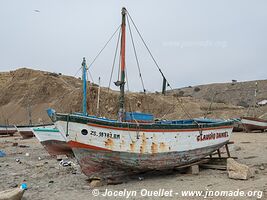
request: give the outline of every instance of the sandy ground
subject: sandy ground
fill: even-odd
[[[0,137],[0,150],[5,152],[8,156],[0,158],[0,190],[8,189],[16,186],[25,181],[28,185],[29,189],[25,192],[23,199],[28,200],[58,199],[56,200],[75,199],[83,200],[92,199],[124,199],[127,197],[104,197],[105,191],[122,191],[125,189],[128,191],[136,191],[136,195],[129,198],[132,199],[194,199],[204,199],[204,197],[181,197],[181,192],[185,190],[210,191],[234,191],[238,190],[243,191],[262,191],[263,195],[260,199],[267,199],[267,133],[234,133],[232,139],[236,143],[230,148],[232,156],[238,156],[238,162],[246,164],[256,169],[255,177],[245,181],[229,179],[226,171],[207,169],[201,169],[199,175],[183,174],[178,172],[164,173],[152,173],[139,175],[130,179],[119,185],[107,185],[96,188],[100,194],[96,197],[92,195],[93,188],[91,188],[87,180],[86,176],[82,174],[77,164],[71,166],[65,167],[59,165],[59,161],[50,157],[35,137],[27,140],[22,140],[19,135],[12,137]],[[168,191],[173,190],[172,197],[166,197],[166,195],[162,197],[141,197],[141,192],[144,189],[154,191],[161,189]],[[261,193],[255,193],[255,197],[226,197],[210,197],[207,199],[259,199]],[[19,146],[13,146],[13,142],[17,142]],[[15,161],[18,158],[20,162]]]

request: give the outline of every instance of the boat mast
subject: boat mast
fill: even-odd
[[[98,90],[97,103],[97,115],[98,117],[100,113],[99,112],[100,96],[100,76],[99,78],[98,82],[99,80],[98,85]]]
[[[121,33],[121,50],[120,54],[121,74],[121,79],[119,84],[120,88],[119,106],[119,120],[120,122],[124,121],[124,111],[125,113],[124,107],[125,99],[124,95],[125,83],[125,48],[126,36],[125,32],[126,22],[126,8],[123,7],[122,10],[122,16]]]
[[[87,115],[87,87],[86,82],[87,84],[86,76],[86,72],[87,70],[85,57],[84,56],[82,64],[82,68],[83,76],[82,74],[83,86],[83,115]]]

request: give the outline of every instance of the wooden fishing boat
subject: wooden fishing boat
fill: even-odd
[[[67,144],[67,140],[66,136],[57,129],[55,128],[34,128],[32,129],[34,134],[39,141],[44,147],[51,156],[61,155],[65,155],[72,156],[73,154],[71,149]]]
[[[250,117],[242,117],[241,119],[242,125],[243,125],[246,132],[257,131],[261,131],[263,132],[266,128],[267,130],[267,120],[261,119],[262,118]]]
[[[0,125],[0,135],[8,135],[13,136],[17,131],[17,130],[16,126],[12,125]]]
[[[0,191],[0,200],[21,200],[23,196],[24,192],[27,188],[27,185],[26,184],[22,184],[19,188],[11,189],[3,191]]]
[[[86,72],[87,68],[85,58],[82,63],[83,73],[83,113],[69,113],[71,114],[58,113],[52,109],[48,109],[48,114],[59,130],[67,135],[68,143],[71,147],[80,165],[83,172],[90,178],[111,179],[133,173],[151,170],[160,170],[171,169],[196,162],[220,148],[228,142],[232,133],[234,120],[228,120],[194,119],[168,121],[164,120],[154,120],[153,114],[125,112],[125,100],[124,96],[125,76],[125,28],[127,11],[124,7],[122,10],[121,38],[120,65],[120,80],[114,83],[120,87],[119,107],[118,120],[109,119],[87,115],[86,90]],[[160,69],[161,73],[166,83],[166,79]]]
[[[244,131],[244,126],[241,121],[241,119],[236,119],[233,127],[233,132],[240,132]]]
[[[259,83],[255,82],[254,100],[254,104],[252,106],[252,110],[253,112],[249,114],[250,106],[247,115],[248,116],[241,117],[241,122],[243,126],[245,131],[248,132],[255,131],[259,131],[264,132],[265,129],[267,129],[267,120],[260,118],[264,115],[257,117],[257,98],[258,88],[258,84]]]
[[[21,125],[17,126],[17,129],[20,134],[21,135],[23,139],[27,139],[33,137],[34,135],[32,129],[33,128],[39,128],[37,127],[43,128],[47,127],[48,128],[53,128],[54,126],[54,124],[37,124],[33,125]]]

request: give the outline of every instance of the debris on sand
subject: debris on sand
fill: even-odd
[[[6,155],[6,153],[5,152],[0,150],[0,157],[5,157]]]

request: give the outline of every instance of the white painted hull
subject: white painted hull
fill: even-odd
[[[53,140],[59,141],[66,142],[66,137],[61,132],[56,129],[44,128],[33,128],[31,129],[36,137],[39,141],[39,142],[43,142]]]
[[[15,126],[11,127],[13,126],[0,126],[0,135],[9,135],[7,134],[11,135],[15,134],[14,133],[18,131],[16,127]]]
[[[251,120],[243,119],[240,121],[244,124],[255,125],[256,126],[263,127],[267,127],[267,122],[262,122]]]
[[[252,131],[254,130],[258,130],[265,131],[263,130],[267,129],[267,121],[265,120],[264,120],[257,118],[245,117],[241,119],[241,122],[245,128],[246,132]]]
[[[51,156],[62,155],[74,156],[73,155],[71,148],[67,144],[65,135],[61,133],[58,129],[54,128],[53,129],[49,128],[33,128],[32,130],[34,134],[39,141],[44,147]]]
[[[66,130],[67,124],[63,121],[57,121],[56,124],[57,128],[62,132],[69,134],[68,140],[78,142],[84,144],[114,151],[125,152],[148,154],[160,153],[185,151],[217,145],[229,141],[232,131],[232,127],[221,128],[217,129],[203,130],[202,133],[203,136],[210,136],[210,139],[206,140],[198,140],[200,137],[200,130],[190,131],[184,131],[184,130],[172,132],[151,132],[139,131],[141,132],[132,131],[116,130],[105,128],[101,128],[79,123],[69,122],[68,127],[68,131]],[[88,133],[89,134],[85,135],[81,134],[81,130],[87,129]],[[119,139],[115,137],[119,135]]]
[[[18,131],[23,138],[25,139],[30,138],[34,136],[32,129],[33,128],[53,128],[56,126],[52,125],[41,125],[39,126],[19,126],[17,127]]]

